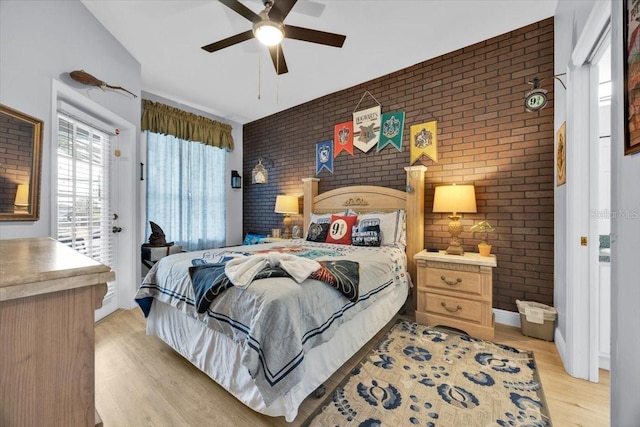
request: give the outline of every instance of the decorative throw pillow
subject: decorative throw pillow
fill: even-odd
[[[268,236],[264,235],[249,233],[247,233],[243,241],[243,245],[251,245],[258,244],[262,243],[262,239],[266,238]]]
[[[379,247],[381,244],[381,240],[380,225],[361,225],[353,228],[352,235],[352,246],[362,246]]]
[[[382,212],[375,212],[358,215],[358,227],[379,224],[381,235],[381,246],[398,246],[402,248],[406,247],[406,215],[404,210],[398,210],[386,213]]]
[[[306,240],[316,242],[326,242],[326,240],[330,224],[328,223],[311,223],[308,230]]]
[[[352,227],[356,224],[358,217],[356,216],[340,216],[332,215],[326,242],[347,245],[351,245],[352,233]]]

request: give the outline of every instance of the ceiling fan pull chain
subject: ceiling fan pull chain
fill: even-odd
[[[257,53],[258,59],[258,100],[262,99],[261,98],[261,60],[260,58],[261,54],[259,49]]]

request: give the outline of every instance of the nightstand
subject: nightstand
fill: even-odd
[[[417,266],[417,298],[416,321],[429,326],[443,325],[461,330],[472,336],[490,340],[494,338],[494,318],[492,310],[492,269],[497,266],[495,255],[484,257],[476,253],[466,253],[462,255],[446,255],[444,251],[436,252],[421,251],[414,256]]]
[[[182,252],[182,247],[179,245],[169,244],[161,246],[151,246],[147,244],[143,244],[141,248],[141,262],[149,269],[157,262],[162,258],[172,254],[178,253]]]

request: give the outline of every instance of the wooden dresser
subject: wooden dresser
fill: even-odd
[[[490,340],[494,338],[494,318],[492,308],[492,268],[497,266],[495,256],[483,257],[476,253],[466,253],[462,255],[446,255],[444,251],[438,252],[421,251],[413,257],[417,264],[417,298],[416,321],[429,326],[443,325],[459,329],[474,337]]]
[[[50,238],[0,239],[0,426],[94,426],[100,422],[95,409],[94,332],[94,310],[100,307],[107,288],[106,282],[114,280],[115,274],[109,268]]]

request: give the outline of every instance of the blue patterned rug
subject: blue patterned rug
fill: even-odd
[[[312,427],[347,426],[369,427],[386,426],[398,427],[411,426],[447,427],[490,426],[538,427],[552,425],[532,352],[519,350],[511,347],[477,339],[443,329],[429,327],[406,321],[398,321],[364,359],[302,425]]]

